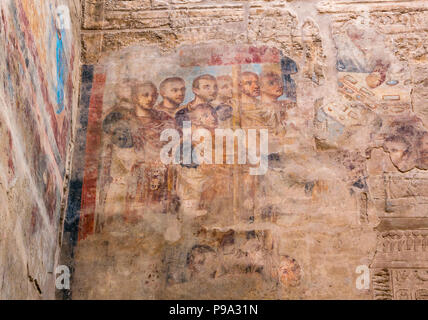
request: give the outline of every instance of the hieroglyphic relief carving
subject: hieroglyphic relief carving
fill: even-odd
[[[428,270],[426,269],[392,269],[392,275],[394,283],[394,299],[399,300],[428,300],[428,276],[427,278]]]
[[[319,100],[315,107],[317,114],[315,123],[319,148],[330,149],[339,147],[342,141],[351,141],[356,146],[352,137],[358,136],[361,155],[366,158],[367,170],[363,174],[366,186],[361,195],[360,217],[362,221],[372,207],[380,222],[378,229],[378,248],[372,263],[372,286],[374,299],[418,299],[424,297],[426,288],[414,282],[401,285],[397,279],[398,268],[425,270],[428,266],[425,255],[426,230],[424,220],[426,216],[426,190],[425,137],[427,133],[424,109],[421,105],[423,89],[414,90],[414,80],[421,78],[419,62],[426,56],[426,45],[420,38],[426,27],[426,5],[424,1],[405,1],[401,2],[379,1],[368,3],[366,16],[357,14],[359,2],[333,1],[323,1],[318,4],[318,12],[332,14],[332,32],[337,51],[338,95],[330,100]],[[357,129],[364,122],[364,131]]]
[[[393,230],[383,232],[379,235],[378,248],[379,252],[386,254],[401,253],[405,254],[407,252],[426,252],[428,249],[428,230]]]
[[[380,269],[376,270],[372,270],[372,282],[373,296],[375,300],[391,300],[392,298],[391,279],[390,271],[387,269]]]
[[[372,275],[374,299],[421,300],[426,300],[428,291],[427,263],[428,259],[428,229],[421,229],[419,230],[392,230],[379,232],[377,253],[373,262],[372,267],[373,277]]]
[[[373,270],[374,275],[372,277],[374,299],[379,300],[428,300],[428,285],[426,275],[428,271],[427,269],[399,269],[391,268],[389,269],[383,269]]]
[[[296,36],[297,28],[297,17],[288,10],[283,8],[259,8],[255,7],[250,9],[249,26],[249,39],[253,40],[276,41],[284,39],[288,40],[291,36]]]

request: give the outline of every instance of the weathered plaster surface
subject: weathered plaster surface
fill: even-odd
[[[427,182],[426,140],[427,134],[427,62],[428,1],[202,1],[116,1],[92,0],[83,2],[82,59],[85,64],[82,81],[80,137],[73,174],[68,218],[70,222],[66,234],[74,259],[68,260],[75,268],[71,293],[74,298],[184,298],[426,299],[428,293]],[[226,73],[233,81],[232,128],[245,128],[245,118],[250,116],[264,118],[257,111],[273,108],[261,95],[254,112],[245,105],[243,89],[239,85],[245,71],[256,72],[261,84],[268,71],[281,75],[285,94],[280,97],[284,119],[270,127],[270,133],[285,130],[276,141],[267,174],[252,179],[245,168],[209,167],[204,172],[179,166],[165,166],[166,180],[150,173],[149,156],[139,154],[134,140],[143,137],[143,146],[156,146],[156,119],[149,125],[137,121],[138,93],[129,88],[157,87],[156,105],[166,96],[158,86],[166,77],[181,77],[187,90],[179,109],[194,98],[193,80],[203,73],[217,77]],[[119,147],[109,128],[114,116],[129,130],[128,138],[123,138]],[[279,61],[253,61],[249,52],[262,49],[280,52]],[[357,287],[359,266],[370,268],[369,288]],[[248,60],[240,61],[236,52],[246,52]],[[163,190],[163,199],[149,196]],[[251,123],[254,129],[269,125],[267,121],[263,125]]]
[[[73,269],[72,289],[60,293],[66,298],[157,298],[386,299],[428,299],[427,139],[428,113],[427,59],[428,1],[291,0],[287,1],[137,0],[86,0],[82,2],[80,100],[74,142],[74,152],[64,230],[64,242],[61,261]],[[8,209],[1,216],[1,251],[2,297],[39,297],[37,286],[45,297],[52,297],[53,270],[67,158],[75,90],[67,89],[75,83],[78,46],[77,2],[56,1],[69,6],[73,28],[63,38],[51,22],[56,6],[43,6],[31,16],[31,1],[2,1],[0,59],[8,62],[0,66],[1,127],[1,200]],[[219,125],[236,129],[269,129],[269,168],[265,176],[249,176],[249,165],[162,165],[159,157],[161,129],[171,126],[180,130],[173,111],[183,108],[199,94],[192,81],[206,73],[206,85],[216,83],[219,89],[228,75],[233,97],[198,99],[216,108],[212,115]],[[186,88],[183,97],[176,97],[175,109],[164,115],[162,100],[169,98],[161,83],[170,77],[182,78],[168,83]],[[213,131],[209,113],[196,113],[191,106],[182,112],[202,127]],[[266,89],[271,79],[273,88],[279,77],[283,93],[269,101]],[[244,84],[250,78],[259,84],[261,94],[246,94]],[[356,285],[366,267],[370,270],[368,288]],[[58,52],[63,52],[67,62],[56,66]],[[219,120],[230,106],[231,121]],[[63,48],[51,42],[61,36]]]
[[[61,215],[67,177],[66,173],[69,168],[73,120],[77,106],[79,75],[80,2],[76,0],[64,1],[47,1],[5,0],[0,2],[0,207],[0,299],[51,299],[55,297],[54,272],[58,260],[62,227]]]

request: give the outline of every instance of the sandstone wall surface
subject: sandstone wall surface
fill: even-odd
[[[83,2],[81,99],[79,124],[66,225],[68,263],[74,268],[72,298],[192,298],[426,299],[428,295],[427,144],[427,62],[428,1],[346,1],[340,0],[248,1],[171,0],[131,1],[88,0]],[[159,136],[166,125],[177,125],[176,111],[209,131],[219,126],[235,129],[269,129],[269,168],[265,174],[255,177],[248,174],[248,166],[209,165],[205,166],[161,165],[159,158]],[[217,85],[216,93],[209,99],[194,82],[197,77],[206,74],[207,87]],[[211,120],[209,113],[192,112],[197,103],[203,102],[216,109]],[[185,92],[174,97],[167,92],[174,87]],[[231,96],[219,95],[228,82]],[[362,284],[360,275],[366,270],[371,274]],[[175,103],[176,110],[166,108],[167,100]]]
[[[55,269],[58,260],[62,229],[62,215],[70,160],[73,122],[76,114],[78,100],[80,56],[80,0],[37,1],[29,0],[1,0],[0,5],[0,299],[53,299],[55,295]]]

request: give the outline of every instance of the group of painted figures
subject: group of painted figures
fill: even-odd
[[[212,211],[228,205],[228,200],[232,201],[231,196],[239,197],[231,182],[233,166],[219,165],[164,165],[160,159],[160,151],[165,143],[160,140],[162,130],[173,128],[182,133],[183,121],[191,121],[192,130],[203,128],[213,133],[215,128],[263,128],[269,130],[269,137],[272,146],[276,146],[278,141],[286,132],[287,111],[296,105],[290,100],[278,100],[284,94],[284,83],[281,73],[270,71],[258,75],[252,72],[242,72],[235,83],[231,76],[225,75],[215,77],[209,74],[204,74],[195,78],[192,84],[193,100],[183,106],[186,93],[186,84],[182,78],[174,77],[163,79],[158,88],[150,81],[127,80],[117,86],[117,100],[113,108],[109,109],[103,120],[102,127],[104,132],[103,165],[100,200],[103,205],[103,217],[122,215],[127,220],[137,219],[146,212],[177,212],[181,207],[184,212],[197,216],[206,214],[208,206]],[[244,184],[253,182],[244,177]],[[161,101],[157,104],[159,90]]]
[[[165,164],[161,162],[160,153],[165,143],[159,138],[164,129],[174,129],[182,135],[183,121],[191,121],[192,132],[203,127],[214,135],[215,128],[268,129],[270,142],[274,148],[286,133],[287,115],[296,105],[292,100],[279,100],[284,93],[284,82],[281,72],[265,71],[259,75],[252,72],[241,72],[237,80],[228,75],[215,76],[208,74],[197,76],[192,83],[193,100],[185,105],[186,83],[181,77],[172,77],[164,79],[157,88],[152,82],[129,79],[115,86],[115,104],[105,112],[102,123],[103,134],[102,162],[99,182],[97,230],[101,230],[111,220],[122,219],[130,223],[141,221],[147,216],[160,214],[178,221],[195,220],[209,226],[228,226],[244,221],[254,223],[254,201],[257,191],[257,178],[249,175],[247,165],[240,166],[223,164]],[[169,256],[173,257],[180,252],[188,252],[187,257],[183,263],[192,275],[208,272],[208,276],[217,277],[225,272],[230,273],[237,268],[243,272],[261,272],[264,267],[264,257],[271,256],[271,250],[262,246],[253,254],[260,254],[252,260],[242,253],[241,244],[234,255],[223,255],[224,246],[202,244],[196,239],[184,239],[185,247],[173,249]],[[280,272],[283,282],[296,281],[300,276],[293,273],[298,264],[291,258],[278,256],[275,264],[285,270],[267,272]],[[220,256],[235,257],[230,261],[226,259],[222,267],[211,265],[207,259]],[[169,270],[169,282],[180,282],[180,272]],[[181,237],[190,237],[187,231]],[[232,241],[228,247],[237,245]],[[249,269],[238,265],[254,267]],[[225,267],[228,263],[234,266]]]

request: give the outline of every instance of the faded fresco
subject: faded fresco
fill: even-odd
[[[322,299],[428,300],[428,51],[428,0],[272,0],[268,1],[186,0],[0,0],[0,259],[0,299]],[[57,265],[70,272],[71,288],[56,286]]]
[[[300,119],[297,115],[295,74],[299,72],[296,63],[274,48],[243,46],[203,46],[181,49],[174,55],[162,57],[157,52],[137,47],[128,49],[96,66],[94,71],[89,109],[85,160],[78,237],[79,241],[112,228],[141,228],[142,236],[162,238],[163,245],[153,257],[156,267],[163,270],[161,277],[155,281],[153,295],[162,288],[196,282],[200,276],[224,282],[225,278],[247,275],[268,280],[271,286],[296,286],[301,278],[301,267],[293,257],[279,253],[274,232],[265,226],[276,222],[280,213],[273,204],[267,205],[264,200],[266,193],[275,197],[275,180],[281,173],[275,173],[252,175],[249,170],[262,162],[241,161],[238,153],[230,160],[240,146],[232,144],[232,155],[222,144],[220,156],[215,145],[215,129],[240,130],[248,135],[243,141],[245,154],[249,153],[250,129],[256,133],[254,142],[260,146],[261,136],[257,129],[267,129],[269,141],[266,164],[281,171],[281,159],[285,159],[288,149],[297,148]],[[212,135],[210,143],[211,163],[199,163],[193,153],[191,163],[183,160],[186,141],[184,124],[190,123],[192,132],[202,128]],[[178,163],[164,164],[161,160],[162,147],[167,143],[160,138],[164,129],[175,129],[180,138],[181,153]],[[193,133],[190,149],[194,152],[200,141]],[[302,186],[302,193],[309,194],[308,187]]]
[[[64,293],[65,298],[91,298],[266,299],[426,299],[428,287],[427,223],[427,92],[426,1],[236,1],[232,4],[219,1],[183,1],[103,2],[103,7],[88,0],[84,5],[82,32],[83,58],[80,116],[65,228],[73,270],[72,289]],[[236,134],[234,148],[217,147],[220,128]]]
[[[57,259],[58,251],[57,241],[61,230],[60,211],[66,175],[67,159],[70,155],[70,146],[73,114],[76,110],[78,97],[75,89],[78,85],[79,73],[78,63],[79,47],[75,42],[78,36],[75,21],[75,1],[18,1],[4,0],[0,4],[0,184],[5,198],[1,200],[0,236],[2,240],[0,246],[0,288],[0,298],[21,298],[54,297],[54,290],[50,283]]]

